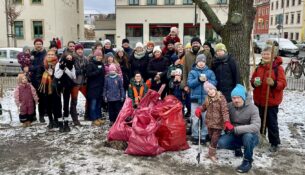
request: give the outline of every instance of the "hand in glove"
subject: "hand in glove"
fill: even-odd
[[[275,85],[274,84],[274,80],[271,78],[267,78],[266,80],[268,85],[271,86]]]
[[[63,70],[65,69],[66,65],[63,63],[62,62],[59,66],[60,69]]]
[[[201,107],[197,107],[195,111],[195,115],[196,117],[201,118],[202,112],[202,111]]]
[[[226,131],[233,132],[234,130],[234,126],[229,122],[231,121],[226,121],[224,124],[224,130]]]

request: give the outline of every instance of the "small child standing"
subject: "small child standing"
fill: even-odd
[[[122,79],[119,75],[117,71],[117,66],[114,64],[110,64],[109,67],[109,73],[105,78],[105,83],[103,93],[104,100],[108,103],[110,125],[111,127],[116,120],[116,119],[122,107],[123,103],[125,99],[125,92]]]
[[[204,84],[204,89],[207,93],[207,97],[204,102],[202,106],[197,107],[196,112],[195,110],[195,114],[199,119],[201,116],[202,112],[206,111],[206,113],[205,122],[208,129],[208,133],[211,139],[211,140],[207,157],[211,159],[213,162],[217,162],[216,151],[217,143],[220,137],[221,133],[224,128],[224,125],[228,126],[228,124],[232,126],[229,119],[229,113],[225,96],[219,91],[217,91],[216,87],[212,84],[207,81]]]
[[[27,77],[23,74],[19,74],[18,77],[18,84],[15,90],[14,94],[15,102],[17,106],[18,109],[20,122],[23,123],[23,127],[27,127],[31,125],[31,124],[34,120],[34,114],[35,106],[38,102],[38,96],[37,96],[35,88],[29,83]]]

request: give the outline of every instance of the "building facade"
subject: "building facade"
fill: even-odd
[[[303,40],[301,36],[302,31],[302,27],[304,24],[303,14],[304,12],[303,0],[271,0],[270,3],[270,8],[269,29],[269,34],[275,35],[280,37],[285,38],[292,40],[301,41]]]
[[[205,16],[198,7],[196,16],[197,20],[196,25],[194,25],[195,17],[195,6],[191,0],[116,0],[116,40],[118,44],[122,39],[127,38],[129,39],[132,46],[134,46],[136,42],[140,41],[145,43],[149,41],[153,41],[158,45],[162,45],[163,36],[167,36],[172,26],[178,27],[179,31],[179,36],[183,44],[188,43],[192,37],[199,36],[202,41],[208,40],[213,41],[217,38]],[[208,2],[223,24],[227,21],[228,11],[228,0],[208,0]]]
[[[17,47],[22,47],[26,45],[31,46],[33,45],[33,40],[36,38],[42,38],[44,41],[44,46],[47,47],[49,46],[49,42],[52,38],[57,37],[62,41],[63,45],[70,40],[76,40],[83,39],[84,35],[84,9],[83,0],[16,0],[11,1],[16,7],[17,10],[21,12],[19,17],[15,20],[13,29],[16,35]],[[4,5],[6,0],[0,0],[1,5],[0,8],[0,13],[5,14],[0,16],[0,23],[4,26],[0,28],[0,47],[7,47],[7,37],[6,24],[5,7]],[[12,46],[12,41],[10,45]]]
[[[269,0],[255,0],[256,14],[254,24],[254,29],[253,33],[256,38],[258,38],[262,35],[268,35],[269,31],[269,9],[270,5],[269,4]]]
[[[116,32],[116,15],[114,14],[107,14],[109,15],[99,16],[101,17],[94,21],[95,30],[94,28],[95,36],[96,40],[102,40],[109,39],[113,45],[113,46],[117,45],[115,44],[116,42],[115,38]]]

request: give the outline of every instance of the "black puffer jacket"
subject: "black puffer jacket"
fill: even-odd
[[[148,79],[147,68],[149,61],[148,55],[146,54],[141,58],[140,59],[136,58],[135,58],[134,54],[132,54],[129,60],[129,61],[131,68],[131,77],[134,77],[134,73],[137,71],[139,71],[141,74],[145,82]]]
[[[168,68],[170,64],[168,59],[165,57],[160,56],[162,57],[157,59],[155,58],[151,59],[149,62],[147,70],[148,72],[149,78],[155,79],[154,78],[158,72],[162,72],[161,75],[161,80],[164,82],[168,81],[167,80],[167,74]]]
[[[87,66],[87,97],[88,99],[97,98],[102,98],[103,92],[104,83],[105,75],[105,68],[103,63],[99,61],[97,61],[92,58]]]
[[[223,94],[226,98],[227,102],[231,102],[231,91],[235,88],[236,84],[240,83],[240,76],[239,69],[237,65],[234,57],[230,54],[218,59],[217,57],[213,60],[212,69],[216,76],[217,84],[217,89],[223,93]]]
[[[31,83],[37,90],[40,83],[42,78],[42,74],[43,74],[45,70],[44,67],[44,59],[47,53],[46,50],[40,51],[42,52],[34,51],[34,49],[31,53],[31,55],[35,58],[32,61],[32,66],[30,66],[29,70],[31,73]]]

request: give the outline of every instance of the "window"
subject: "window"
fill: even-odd
[[[3,58],[1,59],[5,58],[6,60],[7,56],[7,50],[0,50],[0,58]]]
[[[218,4],[227,4],[227,0],[218,0]]]
[[[129,0],[129,5],[139,5],[139,0]]]
[[[32,0],[32,4],[41,4],[42,2],[42,0]]]
[[[286,3],[286,7],[289,7],[289,0],[287,0]]]
[[[269,27],[269,22],[270,21],[266,20],[265,27],[265,29],[268,29]]]
[[[76,0],[76,10],[78,14],[79,12],[79,0]]]
[[[300,5],[302,1],[303,0],[298,0],[298,5]]]
[[[273,10],[274,4],[274,2],[272,2],[271,5],[271,10]]]
[[[192,5],[193,4],[192,0],[183,0],[183,4],[186,5]]]
[[[290,38],[292,41],[293,38],[293,34],[295,33],[290,33]]]
[[[270,19],[270,26],[274,25],[273,24],[273,16],[271,16]]]
[[[292,6],[295,6],[295,0],[292,0]]]
[[[10,53],[10,59],[17,59],[17,55],[19,54],[19,51],[17,51],[11,50]]]
[[[195,27],[194,25],[190,23],[191,24],[184,24],[184,28],[183,43],[187,43],[190,42],[193,37],[199,37],[200,28],[200,24],[197,24]]]
[[[299,40],[299,33],[297,31],[295,35],[295,40]]]
[[[157,0],[147,0],[147,5],[157,5]]]
[[[165,5],[175,5],[175,0],[165,0]]]
[[[14,29],[16,37],[16,38],[20,38],[18,39],[23,38],[24,38],[24,34],[23,21],[15,21],[14,24]]]
[[[278,9],[278,1],[276,1],[276,9]]]
[[[126,37],[130,42],[131,47],[135,47],[135,44],[138,42],[143,42],[143,24],[126,24]]]
[[[178,24],[150,24],[149,27],[149,40],[155,42],[155,45],[158,45],[163,46],[163,37],[168,35],[170,32],[170,28],[173,27],[178,27]]]
[[[288,12],[285,17],[285,24],[288,24],[289,16]]]
[[[22,1],[24,0],[13,0],[13,4],[22,4],[23,2]]]
[[[297,14],[297,22],[295,23],[300,24],[301,19],[301,15],[299,11]]]
[[[291,20],[290,24],[294,24],[294,15],[295,14],[291,13]]]
[[[281,0],[281,8],[284,8],[284,0]]]
[[[42,21],[33,21],[33,37],[36,38],[43,38],[43,25]]]

